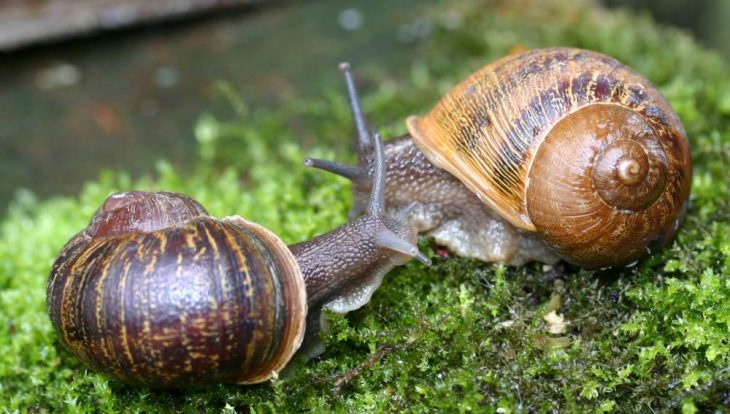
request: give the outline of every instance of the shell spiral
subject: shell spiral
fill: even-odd
[[[600,267],[627,264],[639,259],[672,238],[686,208],[691,184],[691,161],[688,143],[683,126],[666,101],[650,82],[613,58],[594,52],[576,49],[554,48],[508,56],[482,68],[450,91],[426,116],[408,118],[408,128],[418,146],[432,163],[456,176],[484,202],[519,229],[537,232],[563,259],[587,267]]]
[[[47,301],[51,320],[60,340],[68,350],[90,366],[125,382],[157,388],[187,386],[215,381],[254,383],[266,380],[275,372],[281,370],[301,344],[306,316],[306,296],[302,277],[294,258],[282,241],[263,227],[234,216],[219,220],[210,217],[198,203],[181,194],[132,192],[111,196],[97,212],[88,227],[76,236],[63,248],[52,269],[47,290]]]

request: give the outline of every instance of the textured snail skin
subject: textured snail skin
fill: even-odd
[[[672,239],[687,207],[691,182],[691,160],[686,135],[679,119],[651,83],[613,58],[587,50],[557,48],[531,51],[505,57],[480,69],[452,89],[424,116],[407,119],[409,135],[385,144],[388,177],[387,204],[393,208],[415,200],[421,204],[413,216],[420,230],[461,255],[517,265],[533,259],[551,263],[559,257],[573,263],[591,268],[631,264]],[[356,197],[367,192],[366,185],[355,188]],[[473,200],[480,200],[487,209],[480,208]],[[463,186],[451,185],[454,176]],[[463,194],[466,187],[475,197]]]
[[[409,218],[419,233],[434,240],[438,244],[446,246],[457,255],[476,258],[488,262],[501,262],[513,265],[519,265],[535,260],[545,263],[555,263],[559,258],[536,233],[524,231],[512,225],[484,203],[455,177],[443,170],[434,167],[418,148],[410,137],[401,137],[387,142],[385,146],[387,177],[386,199],[389,206],[397,208],[406,204],[412,199],[419,203]],[[356,187],[356,196],[368,192],[367,186]]]
[[[382,223],[378,223],[373,217],[366,216],[347,223],[335,230],[305,242],[289,246],[295,256],[304,276],[309,307],[306,325],[306,334],[300,352],[307,360],[322,353],[324,348],[319,338],[323,307],[338,313],[346,313],[359,308],[368,303],[372,295],[379,287],[384,277],[392,268],[406,263],[412,257],[377,246],[374,242],[377,237],[377,233],[383,231]],[[387,228],[402,239],[414,243],[418,240],[416,229],[407,221],[392,220],[385,217]]]
[[[214,219],[195,201],[181,194],[132,192],[110,196],[93,217],[88,227],[71,239],[61,251],[51,271],[47,291],[48,314],[62,344],[84,363],[123,382],[154,388],[172,388],[223,382],[246,384],[262,382],[283,369],[304,342],[303,356],[311,356],[323,350],[318,341],[321,307],[328,306],[342,313],[366,304],[387,271],[411,257],[372,242],[381,234],[392,232],[406,240],[415,241],[416,234],[407,222],[369,214],[312,240],[288,247],[269,230],[238,217]]]
[[[289,246],[303,272],[306,286],[308,302],[314,305],[324,305],[336,312],[345,313],[358,308],[369,301],[371,295],[379,286],[383,276],[394,267],[406,263],[411,257],[379,248],[373,241],[376,237],[375,233],[381,230],[372,217],[366,217],[342,225],[337,231],[318,236],[309,241]],[[417,236],[412,226],[402,222],[386,219],[388,228],[405,240],[415,242]]]

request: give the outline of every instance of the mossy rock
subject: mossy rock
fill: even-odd
[[[515,268],[438,255],[427,240],[421,245],[436,261],[430,269],[414,262],[389,274],[369,305],[345,317],[333,316],[326,351],[319,359],[298,366],[294,375],[253,387],[217,384],[204,388],[172,392],[132,388],[89,371],[59,345],[45,311],[45,281],[54,256],[69,237],[84,226],[102,200],[111,192],[132,189],[163,189],[189,193],[217,216],[237,213],[264,224],[293,243],[343,223],[349,203],[348,183],[333,176],[303,170],[303,154],[342,159],[349,156],[341,139],[352,127],[342,91],[330,91],[305,102],[293,102],[278,111],[238,109],[242,117],[227,121],[203,115],[195,132],[200,142],[199,164],[185,175],[160,161],[156,178],[131,179],[123,172],[107,172],[86,184],[79,197],[38,201],[29,193],[20,193],[0,225],[0,406],[5,412],[162,412],[436,411],[514,412],[519,411],[702,411],[730,406],[730,208],[728,200],[730,153],[730,71],[725,63],[680,31],[659,27],[647,17],[606,11],[589,1],[507,1],[483,2],[450,2],[416,9],[432,30],[421,42],[421,58],[413,63],[410,78],[393,80],[376,67],[358,68],[368,81],[362,91],[366,111],[388,137],[404,132],[402,121],[408,113],[423,112],[449,87],[470,72],[518,47],[575,46],[604,52],[637,69],[657,85],[682,118],[690,138],[695,166],[691,208],[674,244],[630,269],[598,273],[571,267],[545,268],[539,264]],[[565,333],[553,335],[546,328],[560,321],[564,317]],[[302,150],[301,142],[317,144]]]

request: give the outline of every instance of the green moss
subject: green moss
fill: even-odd
[[[69,237],[84,226],[96,208],[110,192],[131,189],[164,189],[189,193],[217,216],[238,213],[266,225],[289,242],[305,239],[343,222],[349,202],[347,183],[333,176],[304,170],[301,161],[306,154],[325,158],[352,159],[342,138],[352,128],[342,91],[328,91],[305,102],[294,102],[275,112],[251,109],[231,98],[239,117],[228,120],[203,115],[195,131],[200,143],[200,161],[191,173],[181,174],[162,160],[153,179],[131,180],[125,173],[108,171],[86,185],[78,197],[38,201],[29,193],[20,193],[0,226],[0,405],[5,411],[78,412],[221,411],[225,412],[368,411],[589,411],[703,411],[730,405],[730,214],[727,166],[730,162],[730,70],[713,54],[706,52],[683,33],[657,26],[647,17],[602,11],[588,2],[505,1],[492,3],[458,2],[419,8],[416,13],[432,22],[433,31],[422,44],[422,58],[413,63],[410,79],[392,79],[379,67],[357,68],[375,86],[363,91],[366,111],[388,136],[404,132],[402,121],[408,113],[424,111],[447,89],[466,74],[516,47],[567,45],[603,51],[636,68],[656,83],[680,115],[690,136],[695,166],[691,209],[675,243],[629,270],[596,273],[571,267],[546,271],[538,264],[515,268],[456,258],[438,258],[426,240],[422,245],[436,260],[430,269],[413,262],[389,275],[369,305],[345,317],[333,316],[324,356],[298,368],[293,376],[250,388],[218,384],[174,393],[131,388],[89,372],[60,346],[47,319],[44,300],[46,277],[55,254]],[[557,308],[569,323],[565,334],[549,335],[543,316]],[[333,391],[338,375],[362,364],[373,354],[381,355],[349,383]],[[222,84],[220,89],[229,97],[237,95]],[[462,25],[453,27],[455,15],[461,16]],[[307,150],[294,143],[309,143]]]

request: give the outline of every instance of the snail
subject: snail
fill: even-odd
[[[429,260],[413,245],[416,235],[406,219],[412,209],[410,205],[395,214],[384,213],[384,176],[382,147],[376,135],[372,189],[364,215],[334,230],[308,241],[288,246],[271,231],[237,216],[220,219],[211,218],[200,204],[185,195],[166,192],[128,192],[110,196],[92,217],[90,224],[63,247],[52,268],[47,286],[47,302],[50,319],[61,343],[82,362],[123,382],[155,388],[168,388],[222,382],[249,384],[265,381],[283,369],[297,351],[308,358],[322,351],[318,340],[322,307],[345,313],[366,304],[384,276],[393,267],[415,257],[427,264]]]
[[[387,180],[386,197],[388,207],[396,209],[411,201],[419,202],[410,219],[417,229],[462,256],[517,265],[533,260],[554,264],[559,258],[590,269],[633,264],[673,238],[687,208],[691,181],[691,160],[686,134],[680,120],[654,86],[630,68],[605,55],[586,50],[563,48],[551,48],[507,56],[478,70],[448,92],[426,115],[409,117],[406,122],[408,134],[385,143]],[[371,131],[362,111],[348,64],[344,64],[349,102],[356,125],[361,165],[366,165],[372,157]],[[361,168],[340,169],[325,160],[314,160],[315,165],[353,180],[354,214],[363,210],[370,186]]]

